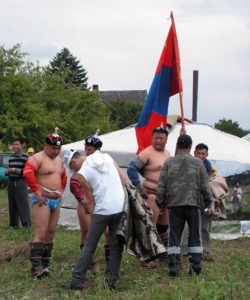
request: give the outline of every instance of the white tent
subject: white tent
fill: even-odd
[[[250,141],[250,133],[242,137],[244,139],[248,141]]]
[[[193,138],[193,146],[192,153],[193,153],[195,145],[202,142],[208,145],[209,149],[209,154],[208,158],[217,168],[219,175],[226,176],[239,174],[250,170],[250,145],[249,141],[237,137],[218,130],[206,124],[194,123],[189,123],[185,125],[187,133]],[[102,151],[110,154],[113,158],[121,167],[126,168],[135,155],[137,148],[137,144],[134,126],[99,136],[103,143]],[[71,227],[78,227],[78,222],[75,210],[76,206],[76,202],[67,185],[64,195],[61,216],[59,223]],[[168,141],[166,146],[172,156],[174,155],[176,142],[181,128],[181,125],[177,123],[169,134]],[[73,149],[83,151],[84,147],[84,140],[62,146],[62,157],[67,149]]]
[[[201,142],[208,145],[209,149],[209,154],[208,159],[210,160],[216,165],[219,172],[222,176],[227,176],[241,173],[250,170],[250,145],[248,141],[227,133],[223,132],[205,124],[193,123],[189,123],[185,125],[187,133],[193,138],[193,148],[191,151],[193,154],[194,146]],[[102,151],[110,153],[112,156],[121,166],[126,167],[133,157],[134,157],[137,150],[137,144],[134,126],[99,136],[103,143]],[[180,131],[181,125],[177,123],[169,135],[166,147],[172,155],[174,155],[176,142]],[[62,154],[67,149],[73,149],[84,150],[84,140],[77,142],[65,145],[63,147]]]

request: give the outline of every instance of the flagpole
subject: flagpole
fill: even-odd
[[[181,115],[181,119],[182,129],[186,128],[185,127],[184,122],[184,111],[183,106],[182,89],[181,73],[180,68],[180,59],[178,56],[176,60],[177,68],[177,72],[179,88],[180,92],[179,93],[180,105]],[[174,36],[173,38],[174,42],[175,53],[179,55],[179,49],[178,45],[177,36],[174,19],[172,10],[170,15],[173,28],[173,32]]]

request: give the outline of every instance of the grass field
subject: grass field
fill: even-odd
[[[155,300],[169,299],[250,299],[250,239],[246,238],[230,241],[213,241],[213,248],[212,255],[216,262],[203,262],[203,275],[191,277],[187,275],[189,265],[187,259],[183,257],[183,265],[181,277],[177,278],[168,278],[168,270],[166,265],[150,270],[139,267],[137,260],[124,251],[121,274],[117,289],[111,292],[103,289],[104,251],[102,242],[98,247],[96,255],[97,266],[96,274],[89,272],[84,292],[75,292],[68,289],[71,277],[72,268],[79,253],[79,231],[68,231],[63,228],[58,228],[55,241],[52,264],[53,271],[50,277],[39,281],[30,277],[30,263],[28,257],[28,245],[33,237],[33,230],[29,233],[25,233],[21,229],[15,230],[8,229],[8,215],[6,190],[0,190],[0,299],[116,299],[123,300],[132,299]]]

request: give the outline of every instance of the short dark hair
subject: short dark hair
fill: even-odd
[[[201,150],[206,149],[204,150],[208,151],[208,146],[207,145],[203,143],[200,143],[196,145],[195,150],[196,151],[197,150]]]
[[[155,129],[154,127],[152,134],[157,133],[162,133],[166,135],[167,138],[168,136],[168,132],[166,128],[160,127],[156,127]]]
[[[15,137],[12,141],[12,143],[16,142],[20,142],[22,146],[24,143],[24,139],[20,137]]]
[[[177,147],[181,149],[185,149],[189,148],[192,144],[192,140],[191,136],[184,134],[182,136],[181,134],[178,138],[177,143]]]
[[[77,159],[82,156],[81,155],[79,152],[75,152],[72,157],[71,160],[73,159]]]

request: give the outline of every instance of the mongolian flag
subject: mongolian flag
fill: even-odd
[[[152,130],[156,127],[162,126],[166,128],[169,101],[169,97],[182,92],[182,84],[180,66],[180,61],[178,43],[173,15],[171,12],[171,25],[163,50],[157,67],[156,72],[147,97],[138,122],[135,129],[137,138],[138,148],[137,153],[152,144]]]

